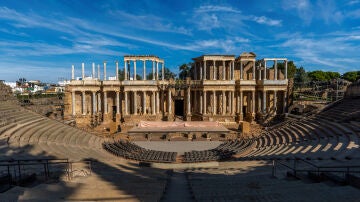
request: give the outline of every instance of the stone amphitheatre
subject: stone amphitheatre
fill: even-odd
[[[163,79],[159,64],[164,64],[163,60],[155,56],[125,56],[125,80],[106,80],[106,63],[104,67],[104,81],[97,77],[93,66],[93,78],[73,79],[67,87],[64,102],[64,120],[51,119],[22,107],[13,96],[9,87],[0,82],[0,201],[360,201],[360,81],[355,82],[348,87],[344,98],[329,104],[322,109],[298,118],[286,118],[288,83],[286,72],[287,58],[270,58],[262,60],[262,66],[255,67],[255,53],[243,53],[237,59],[232,55],[206,55],[195,58],[191,77],[181,82]],[[154,77],[152,80],[136,80],[130,75],[136,75],[136,60],[143,61],[143,74],[149,59]],[[277,69],[277,60],[285,62],[284,69]],[[267,68],[266,61],[274,61],[274,68]],[[135,74],[130,73],[129,61],[133,62],[132,70]],[[268,121],[277,118],[282,121]]]

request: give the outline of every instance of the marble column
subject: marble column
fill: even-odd
[[[96,113],[96,92],[93,91],[92,94],[93,105],[92,108],[92,114],[95,115]]]
[[[222,63],[223,61],[223,68],[222,71],[223,69],[222,73],[223,71],[222,75],[223,73],[223,78],[221,79],[225,80],[226,78],[226,71],[225,62],[223,59]]]
[[[102,104],[101,101],[101,93],[99,92],[97,96],[97,105],[98,103],[97,111],[99,112],[103,111],[101,109]]]
[[[232,60],[231,63],[231,71],[232,73],[231,80],[234,80],[235,71],[234,70],[234,60]]]
[[[156,113],[159,114],[160,110],[159,95],[159,91],[157,91],[156,94]]]
[[[200,74],[199,75],[201,81],[203,78],[203,68],[201,66],[201,62],[199,62],[200,70]]]
[[[116,70],[115,74],[116,80],[119,80],[119,76],[118,78],[119,73],[118,68],[119,70],[118,65],[118,61],[116,61]]]
[[[82,64],[82,80],[86,79],[85,78],[85,67],[83,62]]]
[[[240,120],[243,120],[243,91],[240,91]]]
[[[264,76],[263,80],[267,80],[266,76],[267,78],[267,62],[265,59],[264,64]]]
[[[75,75],[74,71],[75,73],[74,65],[72,65],[72,78],[71,76],[72,80],[75,80]]]
[[[126,91],[124,92],[125,96],[124,94],[124,99],[125,105],[124,103],[125,107],[124,105],[125,111],[125,115],[128,115],[128,91]]]
[[[85,115],[86,115],[86,96],[85,91],[82,91],[82,114]]]
[[[132,114],[137,115],[137,91],[133,91],[133,107],[134,113]]]
[[[274,80],[277,80],[278,78],[278,74],[277,73],[278,69],[277,64],[277,60],[274,60]]]
[[[127,60],[124,60],[124,80],[127,80],[128,79],[127,76],[128,75],[127,70],[128,69],[127,64]]]
[[[215,77],[216,73],[216,62],[217,61],[213,60],[213,80],[216,80],[216,75]]]
[[[155,80],[155,61],[152,61],[152,80]]]
[[[72,115],[75,116],[76,114],[76,102],[75,91],[72,91]]]
[[[143,107],[142,105],[143,110],[143,112],[142,110],[143,114],[147,114],[146,109],[146,91],[143,91],[143,97],[142,95],[143,98],[143,102],[142,100]]]
[[[252,91],[252,114],[255,114],[255,102],[256,104],[255,99],[256,101],[255,95],[255,91],[256,90]]]
[[[119,91],[116,91],[116,114],[120,114],[120,95]]]
[[[204,60],[204,66],[203,70],[204,68],[203,76],[203,80],[206,80],[206,73],[207,75],[206,67],[207,69],[206,64],[206,60]]]
[[[216,91],[214,91],[212,92],[213,96],[212,94],[213,98],[213,107],[212,112],[213,110],[213,115],[216,115]]]
[[[106,69],[106,62],[103,63],[104,67],[104,81],[107,80]]]
[[[152,91],[152,104],[151,102],[152,115],[155,115],[156,114],[155,105],[155,91]]]
[[[137,80],[136,76],[137,74],[136,60],[133,60],[133,69],[134,73],[133,76],[133,80]]]
[[[169,87],[168,92],[168,114],[172,114],[172,110],[171,95],[171,90]]]
[[[284,72],[285,76],[284,74],[286,80],[287,78],[288,80],[287,76],[288,66],[288,62],[289,61],[285,60],[285,74]]]
[[[225,91],[222,91],[222,115],[225,115],[226,111],[226,102]]]
[[[188,115],[191,114],[191,104],[190,99],[191,99],[190,95],[191,91],[190,90],[190,86],[187,90],[187,113]]]
[[[107,99],[107,92],[106,91],[102,92],[104,93],[104,104],[103,102],[104,106],[104,114],[108,114]]]
[[[228,91],[227,96],[227,106],[228,104],[227,109],[227,114],[231,114],[231,91]]]
[[[146,60],[143,60],[143,80],[146,80]]]
[[[206,91],[204,91],[203,94],[203,113],[204,115],[207,114],[207,108],[206,110],[207,106],[206,95]]]
[[[234,91],[230,91],[231,95],[231,115],[234,115],[235,108],[234,110],[235,107],[234,100]]]
[[[160,102],[161,106],[161,110],[164,115],[165,110],[164,107],[164,91],[165,90],[161,89],[161,104]]]
[[[199,102],[200,100],[199,105],[199,113],[203,113],[203,97],[201,93],[201,91],[199,91],[199,99],[200,97]]]
[[[278,91],[274,90],[274,99],[273,97],[274,100],[273,105],[275,106],[273,106],[275,114],[276,116],[277,112],[276,114],[277,110],[277,92]]]
[[[156,65],[156,80],[160,79],[159,78],[158,75],[159,77],[159,67],[158,66],[159,62],[157,60]]]
[[[267,97],[266,94],[266,90],[263,90],[263,95],[262,102],[263,100],[262,110],[265,114],[266,112],[266,107],[267,109],[266,105],[266,101]]]

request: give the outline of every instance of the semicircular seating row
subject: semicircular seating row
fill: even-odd
[[[50,119],[10,103],[2,102],[0,105],[0,145],[1,159],[16,158],[56,157],[57,158],[67,158],[71,160],[80,160],[90,158],[106,160],[112,158],[112,156],[102,149],[103,138],[93,135],[81,130]]]
[[[240,159],[245,160],[289,159],[299,158],[302,159],[314,159],[318,160],[327,159],[349,160],[351,159],[360,158],[359,150],[360,138],[360,99],[344,99],[330,108],[316,115],[299,120],[285,122],[274,128],[264,133],[259,137],[254,139],[256,144],[252,151],[242,154]]]

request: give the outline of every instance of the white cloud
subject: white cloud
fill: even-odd
[[[305,25],[309,25],[311,22],[314,15],[313,8],[313,6],[309,0],[294,0],[290,1],[286,0],[283,0],[282,4],[284,10],[296,10],[297,12],[298,17],[302,19]]]
[[[276,20],[270,19],[264,16],[260,16],[260,17],[257,16],[253,16],[252,19],[256,22],[260,24],[263,24],[271,26],[281,26],[282,22],[281,20]]]

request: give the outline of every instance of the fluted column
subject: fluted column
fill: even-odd
[[[230,91],[231,95],[231,115],[234,115],[235,108],[234,110],[235,107],[234,100],[234,91]]]
[[[159,103],[160,105],[159,100],[159,91],[157,91],[156,94],[156,114],[159,114],[160,110],[160,106]]]
[[[152,104],[151,102],[152,115],[155,115],[156,112],[155,107],[155,91],[152,91]]]
[[[103,63],[104,67],[104,81],[107,80],[106,69],[106,62]]]
[[[206,95],[206,91],[204,91],[203,96],[203,114],[205,115],[207,112],[207,108],[206,110],[207,106]]]
[[[240,91],[240,119],[243,120],[243,91]]]
[[[164,91],[165,90],[161,89],[161,110],[164,115],[165,110],[164,103],[164,98],[165,100],[164,95]]]
[[[276,113],[277,111],[277,92],[278,91],[274,90],[274,99],[273,97],[274,100],[273,105],[275,106],[273,106],[275,114],[278,114]]]
[[[85,78],[85,70],[84,63],[82,63],[82,80],[86,79]]]
[[[127,70],[128,69],[127,64],[127,60],[124,60],[124,80],[127,80],[128,79],[127,76],[128,75]]]
[[[137,80],[136,76],[137,74],[136,60],[133,60],[133,69],[134,73],[133,76],[133,80]]]
[[[155,62],[153,59],[152,64],[152,80],[155,80]]]
[[[223,61],[223,71],[222,75],[223,73],[223,78],[221,79],[225,80],[226,78],[226,73],[225,62],[223,59],[222,63]]]
[[[134,115],[137,115],[137,91],[134,91],[133,94],[133,103]]]
[[[96,92],[93,91],[92,94],[92,98],[93,102],[92,105],[93,103],[92,108],[92,114],[95,115],[96,113]]]
[[[232,60],[231,63],[231,69],[232,75],[231,76],[231,80],[234,80],[235,71],[234,70],[234,60]]]
[[[222,91],[222,115],[225,115],[226,109],[226,102],[225,91]]]
[[[124,94],[125,94],[124,97],[125,107],[124,105],[125,111],[125,115],[128,115],[128,91],[125,91]]]
[[[73,81],[75,78],[75,69],[73,64],[72,66],[72,77],[71,77]]]
[[[256,78],[255,74],[256,70],[255,72],[256,69],[255,64],[255,59],[253,62],[253,80],[257,79]]]
[[[203,97],[200,91],[199,92],[199,99],[200,97],[199,101],[200,99],[199,108],[199,113],[203,113]]]
[[[278,69],[277,64],[277,60],[274,60],[274,80],[277,80],[278,78],[278,74],[277,73]]]
[[[72,91],[72,115],[75,116],[76,114],[76,102],[75,91]]]
[[[86,96],[85,91],[82,91],[82,114],[85,115],[86,115]]]
[[[190,94],[191,90],[190,92],[190,86],[187,90],[187,113],[188,115],[191,114],[191,106],[190,103],[191,105],[190,98],[191,100]]]
[[[143,106],[143,114],[144,114],[148,113],[146,111],[146,91],[143,91],[143,102],[142,100]]]
[[[217,61],[213,60],[213,80],[216,80],[216,75],[215,77],[216,73],[216,62]]]
[[[120,114],[120,95],[119,91],[116,91],[116,114]]]
[[[267,80],[266,76],[267,78],[267,62],[265,59],[264,64],[264,76],[263,80]]]
[[[267,100],[266,96],[267,98],[266,94],[266,90],[263,90],[263,101],[262,99],[263,103],[263,104],[262,108],[263,106],[262,111],[265,112],[266,112],[266,98]]]
[[[212,92],[213,96],[212,94],[213,98],[213,107],[212,112],[213,110],[213,115],[217,114],[216,113],[216,91],[214,91]]]
[[[146,60],[143,60],[143,80],[146,80]]]
[[[172,109],[171,104],[172,106],[171,101],[171,90],[169,87],[168,92],[168,114],[172,114]]]
[[[201,67],[201,62],[199,62],[200,70],[200,74],[199,72],[200,79],[198,80],[202,80],[203,78],[203,67]]]
[[[107,99],[107,92],[106,91],[102,92],[104,93],[104,104],[103,102],[104,106],[104,114],[108,114]]]
[[[97,95],[97,105],[98,103],[97,111],[99,112],[103,111],[101,109],[102,104],[101,101],[101,94],[100,91]]]
[[[204,66],[203,70],[204,68],[203,76],[203,80],[206,80],[206,73],[207,75],[206,71],[207,73],[206,68],[207,68],[206,65],[206,60],[204,60]]]
[[[158,63],[159,63],[157,60],[156,65],[156,80],[160,79],[158,78],[159,74],[159,70]]]

